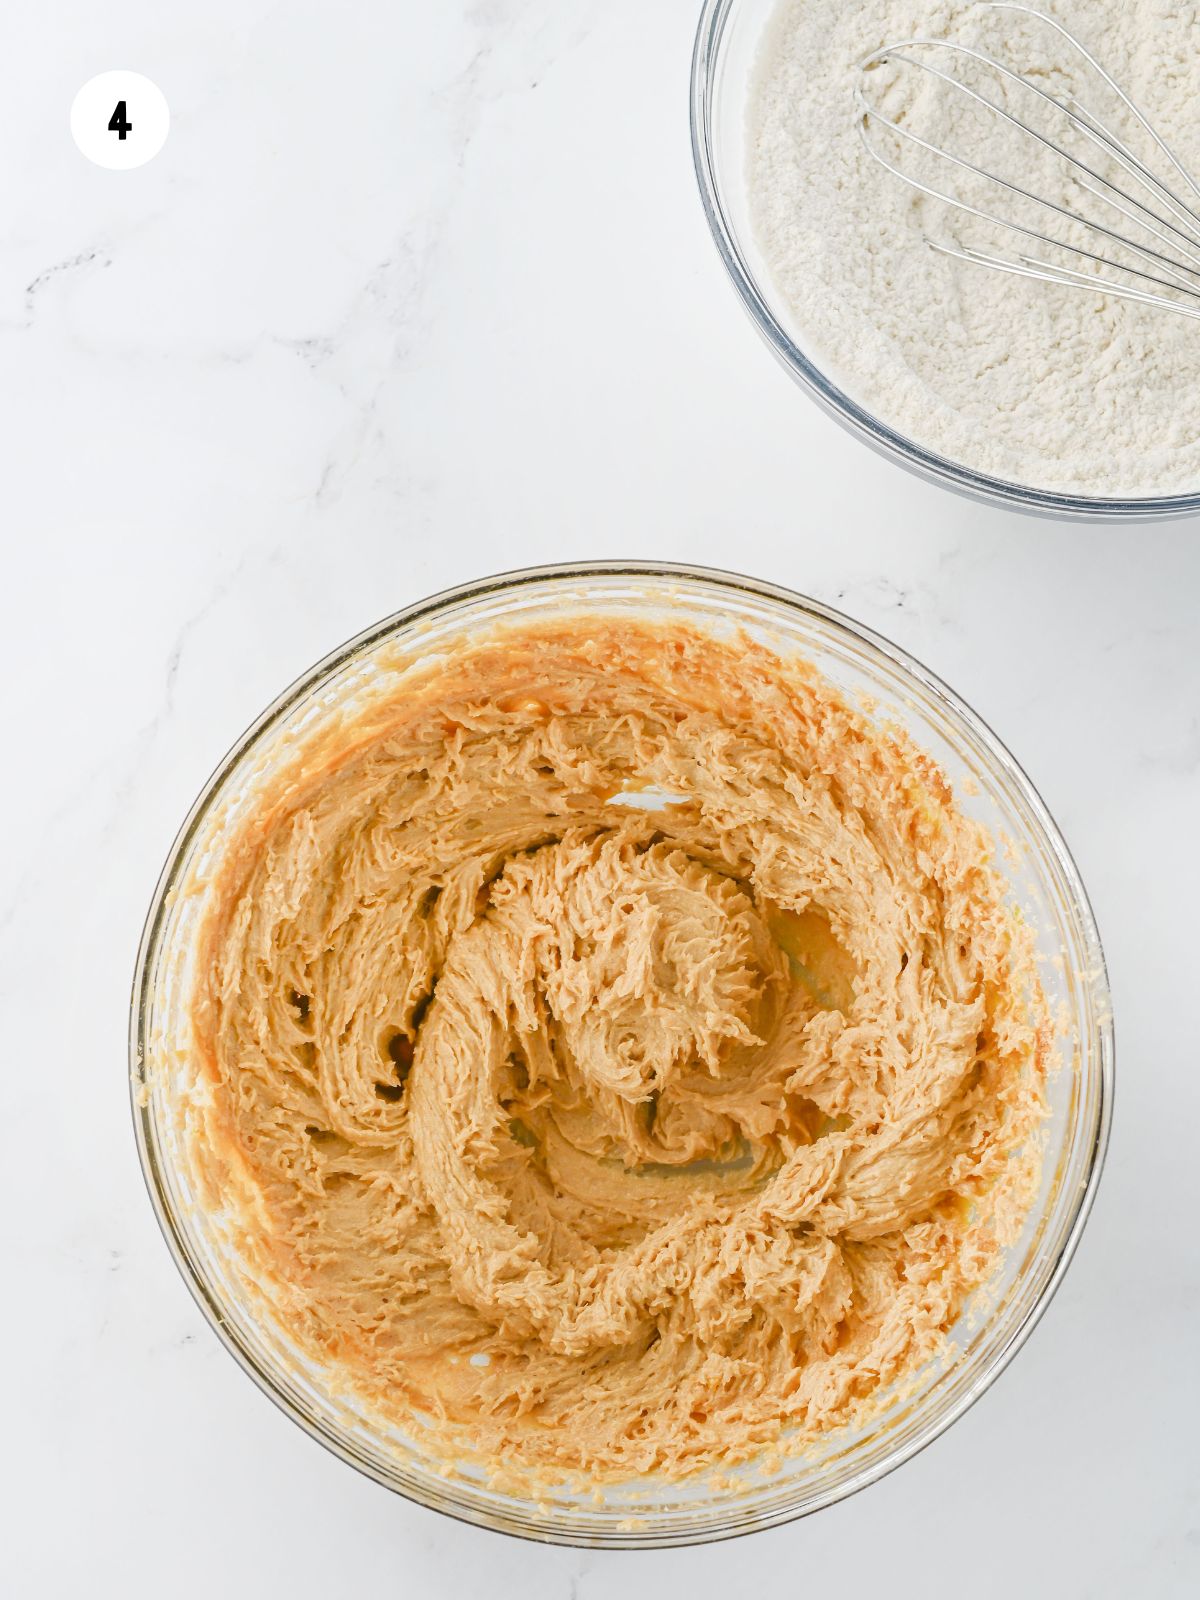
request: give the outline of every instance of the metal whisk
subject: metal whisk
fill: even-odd
[[[856,93],[861,138],[872,158],[911,188],[964,215],[1076,258],[1072,267],[1028,253],[994,254],[957,240],[926,238],[939,253],[1015,275],[1068,285],[1200,318],[1200,187],[1141,110],[1076,37],[1054,18],[1013,0],[989,0],[979,9],[1024,13],[1051,28],[1090,66],[1148,137],[1171,175],[1169,183],[1151,169],[1110,126],[1073,99],[1060,99],[983,51],[946,40],[913,38],[877,50],[862,61]],[[872,70],[890,62],[917,69],[995,117],[1065,164],[1063,175],[1109,210],[1092,216],[1027,189],[1011,177],[991,171],[887,116],[868,100],[865,90]],[[885,128],[905,146],[919,147],[926,155],[1070,224],[1075,243],[923,181],[883,154],[873,136],[874,128]],[[1031,112],[1040,102],[1068,138],[1067,127],[1084,139],[1087,159],[1064,148],[1062,144],[944,68],[966,61],[1015,89],[1017,102],[1025,95]],[[1117,222],[1114,212],[1134,226],[1133,236]]]

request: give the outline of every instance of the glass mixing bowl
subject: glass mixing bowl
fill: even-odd
[[[746,176],[748,93],[763,29],[781,0],[704,0],[694,49],[691,85],[691,129],[694,163],[705,213],[722,260],[753,323],[793,378],[828,412],[864,442],[928,480],[981,500],[1060,518],[1102,520],[1145,521],[1194,514],[1200,510],[1200,493],[1124,499],[1077,497],[994,478],[939,455],[897,431],[846,394],[803,348],[803,339],[757,245],[750,222]]]
[[[224,1344],[265,1393],[308,1432],[349,1463],[410,1499],[494,1529],[556,1543],[648,1547],[713,1540],[777,1524],[838,1501],[902,1463],[945,1429],[991,1384],[1025,1340],[1065,1272],[1093,1197],[1108,1133],[1113,1087],[1113,1036],[1102,952],[1086,895],[1063,839],[1027,777],[982,721],[928,670],[890,643],[817,602],[751,579],[695,568],[634,563],[599,563],[510,573],[443,593],[392,616],[335,651],[282,694],[235,745],[196,801],[170,852],[145,925],[134,984],[130,1043],[134,1122],[147,1185],[166,1240],[199,1306]],[[1042,975],[1051,1011],[1066,1022],[1061,1066],[1048,1083],[1052,1108],[1040,1194],[1001,1273],[952,1329],[946,1354],[862,1431],[840,1433],[767,1475],[750,1464],[722,1484],[643,1481],[607,1488],[599,1504],[586,1494],[550,1493],[535,1503],[498,1492],[472,1471],[449,1478],[402,1433],[365,1415],[244,1289],[241,1264],[222,1233],[220,1211],[206,1201],[175,1114],[193,1091],[188,1055],[188,1005],[198,923],[204,911],[206,872],[263,776],[294,755],[297,740],[335,722],[365,693],[378,693],[403,662],[459,644],[498,624],[535,624],[586,613],[687,621],[724,637],[741,628],[781,653],[802,654],[848,696],[871,695],[881,718],[897,720],[940,763],[965,808],[1007,846],[1012,897],[1037,932]]]

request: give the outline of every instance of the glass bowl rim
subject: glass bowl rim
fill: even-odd
[[[952,1426],[994,1384],[1032,1333],[1061,1284],[1092,1208],[1109,1142],[1115,1081],[1115,1041],[1111,1006],[1094,1021],[1097,1043],[1097,1095],[1085,1170],[1045,1285],[969,1389],[925,1427],[854,1479],[800,1505],[774,1509],[750,1526],[715,1526],[691,1533],[569,1535],[504,1525],[477,1508],[422,1487],[402,1486],[304,1415],[244,1345],[192,1257],[160,1173],[149,1107],[140,1094],[141,1070],[149,1050],[150,989],[172,892],[191,845],[234,766],[304,696],[353,657],[422,622],[465,603],[543,583],[565,586],[590,578],[689,580],[718,593],[732,591],[773,601],[827,625],[874,650],[941,700],[1016,786],[1059,869],[1097,969],[1099,994],[1110,995],[1105,957],[1090,900],[1064,837],[1030,778],[985,721],[921,661],[875,631],[822,602],[782,586],[722,569],[675,562],[596,560],[542,565],[505,571],[441,590],[385,617],[333,649],[284,689],[236,740],[203,785],[172,842],[155,887],[139,943],[132,988],[128,1046],[129,1093],[135,1140],[144,1183],[160,1230],[187,1289],[221,1344],[264,1395],[304,1432],[357,1471],[405,1499],[466,1523],[523,1539],[581,1548],[638,1549],[676,1547],[716,1542],[783,1525],[851,1497],[914,1457]]]
[[[724,201],[716,166],[711,112],[716,71],[726,28],[740,0],[704,0],[695,37],[690,78],[690,127],[694,170],[707,223],[726,271],[756,329],[789,374],[821,408],[867,446],[925,480],[984,503],[1064,521],[1151,522],[1189,516],[1200,512],[1200,490],[1184,494],[1138,497],[1077,496],[1037,488],[985,474],[926,448],[892,427],[842,391],[791,338],[775,317],[740,247]]]

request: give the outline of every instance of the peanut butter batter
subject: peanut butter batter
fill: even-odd
[[[936,765],[902,736],[853,711],[815,671],[752,644],[595,617],[562,628],[509,632],[418,674],[402,694],[301,753],[227,840],[210,894],[192,1009],[198,1063],[211,1088],[201,1153],[211,1190],[239,1217],[240,1248],[294,1337],[366,1405],[446,1455],[610,1480],[653,1470],[676,1475],[799,1444],[863,1414],[929,1359],[1019,1226],[1033,1188],[1050,1032],[1026,939],[990,860],[991,841],[958,811]]]

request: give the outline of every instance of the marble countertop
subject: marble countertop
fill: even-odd
[[[595,1600],[629,1593],[844,1592],[872,1596],[1180,1596],[1200,1592],[1200,1296],[1196,922],[1200,893],[1200,529],[1064,527],[967,504],[874,458],[799,394],[752,335],[708,241],[691,171],[685,106],[696,0],[462,0],[454,5],[211,0],[204,6],[60,4],[6,17],[6,156],[0,176],[5,688],[3,923],[5,1188],[6,1574],[14,1595],[504,1595]],[[882,1484],[804,1523],[718,1548],[634,1556],[538,1548],[459,1525],[394,1498],[320,1450],[255,1391],[202,1322],[158,1237],[136,1162],[124,1085],[128,993],[141,922],[164,854],[193,796],[231,741],[285,683],[343,638],[422,595],[486,572],[553,559],[655,556],[737,568],[831,601],[925,659],[981,712],[1029,770],[1071,842],[1095,903],[1112,971],[1121,1082],[1111,1156],[1092,1219],[1061,1294],[1007,1375],[950,1433]],[[90,74],[129,65],[164,88],[174,119],[166,149],[138,172],[105,172],[83,161],[65,130],[72,94]]]

